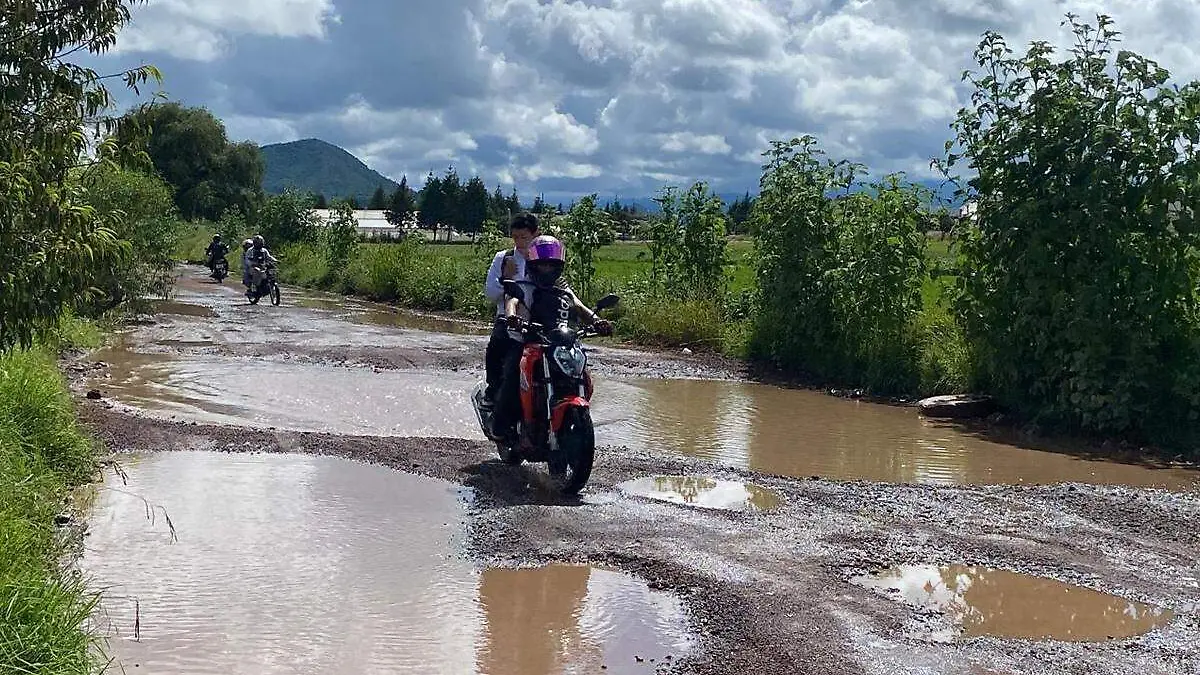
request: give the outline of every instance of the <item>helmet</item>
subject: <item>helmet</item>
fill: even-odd
[[[213,236],[213,240],[214,242],[222,240],[221,239],[221,235],[219,234],[214,234]]]
[[[264,238],[260,235],[254,235],[252,242],[255,247],[262,247],[266,244]]]
[[[243,249],[248,249],[252,247],[253,243],[252,239],[245,239],[242,243]]]
[[[558,281],[565,265],[565,248],[559,240],[549,235],[540,235],[531,241],[526,257],[527,265],[526,270],[531,281],[538,286],[545,288],[552,286]]]

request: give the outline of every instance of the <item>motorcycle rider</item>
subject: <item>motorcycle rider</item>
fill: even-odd
[[[265,239],[260,235],[255,235],[252,240],[252,246],[246,253],[246,259],[252,271],[255,266],[262,266],[264,269],[277,265],[278,261],[265,246]],[[252,273],[250,279],[251,284],[247,291],[248,295],[262,280],[257,273]]]
[[[228,246],[223,242],[220,234],[214,234],[212,240],[206,249],[206,263],[210,270],[214,269],[218,259],[223,257],[228,254],[229,250]]]
[[[511,332],[504,320],[504,290],[500,280],[507,279],[525,281],[526,252],[528,245],[538,235],[539,221],[535,214],[524,212],[515,215],[510,219],[509,230],[513,244],[512,248],[498,251],[495,255],[487,274],[484,295],[496,305],[495,320],[485,353],[486,386],[484,404],[491,407],[494,403],[497,389],[503,376],[504,364],[509,353],[520,346],[520,334]]]
[[[242,277],[243,285],[249,288],[251,282],[250,277],[250,271],[249,252],[253,245],[253,239],[247,238],[242,243]]]
[[[524,298],[505,297],[505,324],[516,332],[527,320],[548,328],[560,323],[560,296],[565,296],[570,306],[570,314],[585,325],[594,326],[600,335],[612,335],[612,323],[599,317],[565,284],[561,277],[565,266],[565,246],[557,239],[548,235],[539,235],[531,241],[526,253],[526,281],[522,283]],[[520,360],[523,351],[519,346],[508,353],[504,363],[502,379],[498,389],[492,424],[492,435],[511,444],[516,424],[521,412],[519,398]]]

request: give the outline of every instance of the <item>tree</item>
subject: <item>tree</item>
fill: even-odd
[[[507,200],[507,207],[509,214],[514,215],[518,213],[522,210],[516,187],[514,186]]]
[[[264,203],[254,214],[252,225],[268,242],[268,247],[291,243],[316,241],[319,232],[316,218],[310,207],[310,197],[289,187],[282,194],[269,196]]]
[[[315,197],[315,203],[314,208],[321,209],[328,209],[329,207],[328,202],[326,196],[322,193],[318,193]]]
[[[335,275],[342,273],[348,265],[359,243],[358,224],[352,205],[346,200],[342,200],[334,204],[335,212],[333,218],[326,223],[322,231],[325,243],[327,268],[330,274]]]
[[[1171,87],[1169,72],[1140,55],[1115,48],[1119,38],[1110,18],[1100,14],[1094,27],[1066,15],[1076,43],[1065,58],[1055,61],[1048,42],[1032,42],[1023,55],[1014,55],[1000,34],[985,32],[974,55],[979,67],[963,78],[976,91],[954,121],[955,139],[947,144],[944,171],[963,162],[977,174],[958,193],[975,201],[978,211],[961,229],[962,272],[958,313],[977,364],[979,382],[1016,410],[1044,423],[1195,449],[1200,415],[1200,303],[1196,290],[1200,276],[1200,160],[1200,81]]]
[[[420,221],[421,227],[432,231],[433,238],[436,242],[437,232],[445,217],[445,201],[440,179],[430,171],[422,188],[419,196],[420,210]]]
[[[499,184],[497,184],[496,189],[489,198],[488,211],[488,218],[496,223],[507,223],[511,216],[508,204]]]
[[[730,233],[741,234],[745,233],[753,210],[754,203],[754,199],[747,190],[744,196],[734,200],[730,205],[727,212],[730,223]]]
[[[357,199],[356,195],[349,195],[334,203],[341,203],[348,207],[352,210],[357,210],[361,208]]]
[[[464,189],[459,176],[452,165],[446,171],[440,183],[440,189],[442,193],[443,222],[447,230],[447,241],[449,241],[451,230],[464,230],[464,212],[463,193]]]
[[[117,133],[120,143],[143,145],[152,168],[176,190],[175,202],[184,218],[218,219],[227,207],[237,207],[247,214],[260,203],[262,198],[262,182],[265,166],[258,147],[252,143],[230,143],[226,136],[224,125],[205,108],[185,107],[176,101],[139,107],[122,117]],[[148,138],[141,139],[142,131],[148,131]],[[131,168],[149,168],[141,163]]]
[[[180,232],[171,187],[156,175],[121,169],[114,165],[102,165],[80,173],[79,179],[86,191],[83,199],[98,213],[116,216],[109,222],[116,236],[121,240],[135,243],[128,258],[107,260],[108,264],[97,264],[95,285],[104,295],[93,299],[89,312],[97,314],[111,309],[128,300],[154,295],[165,297],[173,279],[174,263],[172,258]]]
[[[583,198],[563,217],[556,219],[563,241],[568,250],[567,274],[581,298],[591,298],[593,282],[596,270],[594,261],[595,253],[602,245],[612,240],[611,227],[606,213],[597,207],[596,201],[597,195],[593,194]]]
[[[483,223],[488,217],[489,196],[484,183],[480,177],[476,176],[469,180],[463,191],[462,200],[463,229],[473,237],[482,231]]]
[[[87,151],[86,127],[103,137],[95,152],[96,159],[109,162],[127,158],[128,147],[112,136],[116,120],[103,116],[112,98],[97,72],[64,61],[64,56],[84,50],[98,55],[114,45],[118,31],[129,21],[129,0],[115,0],[63,3],[34,0],[11,0],[0,4],[0,176],[0,351],[18,344],[27,345],[55,324],[62,311],[85,299],[96,278],[97,265],[111,264],[129,253],[129,244],[120,242],[113,230],[120,215],[99,213],[84,202],[83,187],[71,175]],[[119,75],[133,91],[161,75],[150,65]],[[11,643],[19,650],[12,657],[14,663],[38,663],[40,655],[25,652],[27,640],[18,627]]]
[[[536,196],[530,211],[535,214],[543,214],[546,210],[546,204],[541,193]]]
[[[378,186],[369,200],[367,208],[371,210],[385,210],[388,206],[388,196],[385,192],[382,186]]]
[[[403,175],[397,188],[389,198],[385,217],[389,223],[395,227],[401,227],[406,226],[416,209],[416,196],[408,185],[406,175]]]

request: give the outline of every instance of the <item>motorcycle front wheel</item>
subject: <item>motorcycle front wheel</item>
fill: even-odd
[[[270,292],[271,299],[272,305],[277,306],[281,303],[281,294],[280,289],[277,283],[272,282]]]
[[[563,494],[576,495],[581,491],[590,477],[594,462],[595,443],[594,429],[589,410],[585,408],[573,408],[568,411],[558,434],[558,453],[549,461],[551,475],[560,483]]]

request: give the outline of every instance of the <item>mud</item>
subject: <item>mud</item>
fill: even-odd
[[[695,648],[669,663],[638,663],[644,670],[710,674],[978,673],[985,669],[997,673],[1160,673],[1175,675],[1199,672],[1200,540],[1200,490],[1181,484],[1168,490],[1129,485],[1087,484],[1086,472],[1073,474],[1072,482],[950,486],[938,480],[901,483],[790,478],[768,470],[746,450],[742,461],[731,452],[687,452],[687,447],[755,447],[741,440],[781,427],[791,430],[796,453],[817,453],[822,444],[879,455],[919,444],[905,434],[870,434],[868,428],[844,422],[859,408],[831,408],[799,437],[807,408],[787,407],[738,433],[689,428],[687,422],[657,433],[685,439],[674,448],[664,440],[639,446],[613,444],[610,432],[629,422],[614,415],[600,427],[597,467],[582,499],[569,500],[544,490],[540,467],[508,467],[496,461],[488,445],[472,438],[392,436],[270,429],[272,416],[247,426],[173,421],[126,409],[109,400],[80,400],[80,416],[115,453],[186,450],[284,453],[343,457],[461,484],[473,494],[464,523],[464,547],[476,568],[582,564],[625,572],[681,600]],[[1052,579],[1173,612],[1171,620],[1145,634],[1095,643],[979,637],[945,642],[927,637],[946,622],[926,609],[914,609],[850,582],[861,575],[903,565],[966,566],[997,569]],[[779,496],[779,504],[770,511],[705,509],[626,495],[618,486],[641,477],[709,475],[762,486]],[[597,372],[615,392],[633,396],[646,381],[619,383],[597,358]],[[304,333],[271,333],[280,350],[321,342]],[[295,328],[286,294],[283,308],[254,308]],[[144,352],[146,335],[163,327],[161,323],[140,329],[132,338]],[[218,308],[218,322],[246,310]],[[301,364],[276,362],[279,373],[295,371]],[[430,339],[434,346],[466,337],[450,335]],[[188,352],[160,345],[163,352],[190,359]],[[420,337],[391,335],[382,346]],[[230,334],[217,332],[211,342],[225,345]],[[716,407],[735,405],[719,397]],[[243,332],[262,337],[258,327]]]
[[[124,479],[112,478],[100,488],[83,567],[96,584],[106,588],[99,627],[122,666],[145,673],[285,673],[301,665],[307,672],[477,672],[495,675],[555,675],[569,668],[633,674],[638,658],[663,662],[686,654],[692,647],[680,602],[628,575],[592,567],[559,565],[528,569],[476,569],[458,552],[471,494],[456,484],[334,458],[272,455],[227,456],[201,452],[126,457],[121,463]]]

